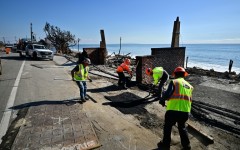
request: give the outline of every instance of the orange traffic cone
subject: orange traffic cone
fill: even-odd
[[[11,48],[5,48],[6,54],[9,54],[11,50]]]

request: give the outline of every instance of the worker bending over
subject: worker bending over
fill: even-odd
[[[190,111],[191,111],[192,97],[193,86],[191,85],[185,80],[184,79],[188,74],[185,70],[185,69],[181,67],[177,67],[174,71],[173,75],[175,78],[170,83],[167,90],[163,95],[159,102],[162,106],[165,106],[165,101],[168,100],[167,102],[167,106],[165,116],[164,128],[163,133],[164,133],[163,138],[163,140],[158,143],[159,148],[166,149],[170,149],[171,135],[172,126],[176,124],[177,123],[178,128],[182,145],[184,150],[189,150],[191,149],[190,142],[188,135],[187,129],[185,125],[189,117]]]
[[[132,76],[132,71],[130,70],[130,66],[131,62],[130,59],[126,58],[122,64],[118,66],[116,71],[118,74],[119,79],[118,82],[118,86],[123,88],[125,89],[129,88],[126,86],[129,86]]]
[[[162,90],[164,85],[169,78],[169,73],[168,75],[167,71],[164,70],[163,67],[155,67],[154,69],[150,68],[147,68],[145,71],[148,76],[152,76],[154,81],[153,83],[153,87],[157,86],[158,82],[159,83],[157,95],[157,98],[161,98],[162,94]],[[160,80],[160,84],[159,82]]]

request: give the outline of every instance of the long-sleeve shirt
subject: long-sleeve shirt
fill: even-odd
[[[126,65],[128,64],[123,63],[119,66],[118,66],[116,71],[118,72],[122,72],[126,71],[131,75],[132,75],[132,71],[130,70],[130,66]]]
[[[161,100],[165,100],[164,101],[169,99],[173,93],[175,89],[173,82],[172,80],[169,84],[168,89],[164,92],[162,97]]]
[[[157,67],[153,69],[153,80],[154,80],[153,84],[156,85],[157,85],[160,79],[163,80],[165,80],[166,81],[169,77],[168,73],[164,70],[162,69],[163,70],[158,69],[161,67]]]

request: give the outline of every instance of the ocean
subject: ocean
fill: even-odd
[[[186,47],[186,50],[185,57],[188,57],[188,61],[187,66],[190,67],[198,67],[200,68],[210,70],[208,69],[213,69],[216,71],[223,72],[228,71],[229,65],[229,61],[233,60],[232,71],[235,71],[238,75],[240,72],[240,44],[180,44],[181,47]],[[107,44],[108,55],[114,54],[112,53],[118,54],[120,49],[120,54],[126,54],[130,53],[129,57],[130,55],[133,59],[136,56],[150,55],[151,53],[151,48],[159,48],[170,47],[170,44],[121,44],[121,50],[120,48],[120,44]],[[93,47],[99,47],[99,44],[80,44],[79,47],[79,51],[82,52],[82,48]],[[77,45],[71,48],[73,49],[71,50],[78,51],[78,47]]]

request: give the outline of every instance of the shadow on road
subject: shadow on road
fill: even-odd
[[[119,91],[120,89],[118,86],[114,85],[109,85],[111,86],[102,87],[102,88],[88,89],[89,92],[94,93],[104,92],[115,91]]]
[[[77,64],[77,63],[72,61],[68,61],[63,64],[57,66],[72,66]],[[69,62],[70,62],[70,63],[69,64]]]
[[[109,105],[113,107],[128,108],[134,107],[140,105],[151,103],[155,101],[157,101],[157,99],[152,99],[155,97],[145,97],[147,98],[142,98],[130,101],[129,100],[125,101],[115,102],[106,102],[102,104],[105,105]],[[105,96],[106,99],[110,100],[112,99],[107,96]],[[150,100],[151,99],[153,100]]]
[[[15,109],[13,110],[21,109],[34,106],[47,105],[62,105],[60,104],[69,105],[73,105],[77,103],[79,103],[79,98],[75,98],[71,99],[58,101],[52,101],[46,100],[42,101],[32,102],[27,103],[14,106],[9,108],[10,109]]]
[[[116,108],[120,111],[125,114],[140,114],[147,113],[147,110],[143,107],[146,107],[144,106],[155,101],[154,97],[149,97],[150,95],[144,98],[138,96],[132,93],[128,92],[125,92],[118,95],[112,96],[105,96],[105,98],[112,102],[106,102],[102,104],[105,105],[109,105]],[[153,100],[150,100],[151,99]]]

